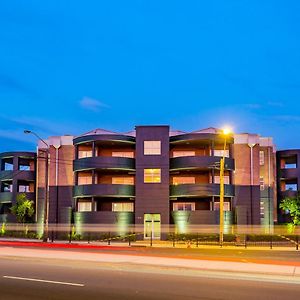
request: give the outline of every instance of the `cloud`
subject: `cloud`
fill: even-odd
[[[35,142],[29,139],[28,140],[28,136],[26,136],[22,130],[16,129],[13,130],[9,129],[0,129],[0,137],[12,140],[20,141],[21,142],[33,143]]]
[[[109,106],[102,102],[98,100],[87,97],[84,97],[79,103],[81,107],[87,110],[93,111],[96,112],[100,111],[103,108],[108,108]]]
[[[279,107],[283,107],[284,105],[282,102],[270,101],[266,104],[268,104],[268,106]]]

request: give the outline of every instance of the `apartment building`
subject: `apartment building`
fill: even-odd
[[[69,136],[51,137],[47,140],[48,150],[44,143],[39,143],[38,150],[36,181],[37,193],[37,222],[43,222],[45,207],[46,149],[49,153],[49,223],[102,224],[119,224],[124,227],[131,224],[139,224],[145,227],[145,237],[149,237],[150,230],[157,239],[160,235],[160,226],[167,224],[175,224],[179,229],[191,224],[219,224],[220,183],[220,158],[225,155],[225,172],[224,176],[225,190],[224,206],[225,214],[225,224],[272,224],[276,195],[276,167],[275,148],[271,138],[265,138],[252,134],[242,134],[230,135],[225,138],[221,129],[209,128],[192,132],[175,131],[166,126],[137,126],[133,131],[126,133],[116,133],[101,129],[97,129],[76,137]]]
[[[289,222],[290,220],[288,213],[279,208],[279,206],[282,200],[287,197],[293,197],[297,195],[300,190],[299,186],[300,180],[300,149],[296,149],[292,150],[282,150],[277,152],[277,181],[278,203],[278,222],[281,223]]]
[[[36,178],[36,153],[30,152],[6,152],[0,154],[0,222],[14,222],[15,218],[10,214],[10,208],[16,203],[17,195],[21,193],[26,193],[27,198],[35,202],[36,198],[35,182]]]

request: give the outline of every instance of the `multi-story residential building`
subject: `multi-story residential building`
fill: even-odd
[[[280,209],[279,206],[282,200],[287,197],[295,197],[300,190],[299,186],[300,180],[300,149],[295,149],[293,150],[282,150],[277,152],[277,178],[278,200],[278,223],[284,223],[290,221],[288,213]]]
[[[144,237],[149,237],[151,231],[154,237],[160,237],[160,227],[165,224],[174,224],[182,231],[188,224],[219,224],[220,183],[220,158],[225,155],[225,172],[224,176],[225,190],[224,207],[226,224],[273,224],[273,206],[275,196],[275,151],[272,139],[250,134],[230,135],[225,137],[220,129],[210,128],[189,133],[170,130],[169,126],[137,126],[135,130],[124,134],[97,129],[74,138],[72,136],[50,137],[46,142],[50,156],[49,165],[49,223],[71,223],[72,210],[75,224],[118,224],[124,228],[131,223],[144,226]],[[37,220],[42,223],[45,209],[45,186],[46,174],[45,143],[39,143],[37,179]]]
[[[36,154],[32,152],[6,152],[0,154],[0,222],[14,222],[15,218],[10,212],[10,207],[16,203],[17,195],[20,193],[26,193],[27,198],[35,202],[35,190],[36,168]]]

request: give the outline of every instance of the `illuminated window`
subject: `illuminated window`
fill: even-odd
[[[265,209],[264,205],[264,201],[260,201],[260,216],[263,217],[264,217]]]
[[[173,151],[173,158],[178,157],[194,156],[195,156],[195,151]]]
[[[112,156],[115,157],[121,157],[134,158],[134,152],[132,151],[114,151],[113,153],[112,151]]]
[[[260,165],[264,165],[265,161],[263,160],[265,159],[264,155],[264,151],[260,151],[259,154]]]
[[[230,202],[224,202],[223,211],[230,211]],[[220,209],[220,203],[218,202],[214,202],[214,209],[215,211],[219,211]]]
[[[265,188],[264,181],[264,177],[261,176],[260,179],[260,189],[262,192]]]
[[[173,203],[173,211],[195,211],[195,203]]]
[[[82,158],[92,157],[92,150],[81,150],[79,151],[78,152],[78,157],[79,159]]]
[[[112,211],[117,212],[132,212],[134,211],[134,207],[133,203],[113,203],[112,206]]]
[[[161,169],[144,169],[144,183],[160,183],[161,181]]]
[[[160,155],[161,153],[161,141],[144,141],[144,155]]]
[[[179,177],[175,176],[177,177],[173,177],[172,183],[174,184],[172,185],[185,184],[195,184],[195,177]]]
[[[85,172],[81,173],[78,173],[78,185],[92,184],[92,177],[91,173]]]
[[[92,202],[88,201],[90,202],[85,201],[83,202],[78,202],[78,212],[81,212],[92,211]]]
[[[132,177],[126,176],[128,177],[112,177],[112,184],[119,184],[134,185],[134,177]]]
[[[223,155],[224,153],[224,157],[229,157],[229,150],[224,150],[226,151],[222,150],[214,150],[214,156],[223,157]]]
[[[224,178],[224,184],[230,184],[230,177],[227,175],[225,175]],[[220,184],[220,176],[214,176],[214,180],[216,184]]]

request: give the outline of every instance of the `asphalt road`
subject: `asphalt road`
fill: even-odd
[[[224,273],[215,273],[200,271],[186,270],[139,266],[72,261],[49,259],[10,258],[1,256],[0,263],[0,300],[23,299],[49,299],[53,300],[60,299],[102,299],[106,300],[115,299],[186,299],[241,299],[245,300],[274,299],[299,299],[300,284],[284,282],[277,278],[243,277],[239,275],[236,276]]]

